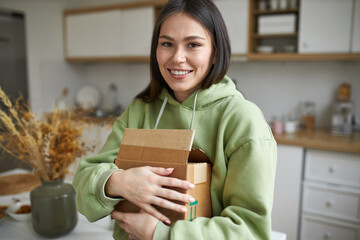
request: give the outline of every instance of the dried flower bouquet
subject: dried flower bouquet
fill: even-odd
[[[90,146],[83,141],[82,137],[82,133],[87,123],[78,120],[75,112],[67,110],[58,110],[56,107],[51,111],[38,120],[35,116],[29,109],[27,105],[21,104],[22,99],[18,98],[13,104],[4,92],[0,87],[0,104],[5,108],[0,110],[0,147],[7,153],[27,164],[31,166],[39,177],[46,181],[64,178],[68,171],[71,164],[75,163],[76,159],[82,156],[87,152],[93,149],[95,146]]]

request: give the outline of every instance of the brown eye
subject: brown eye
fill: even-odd
[[[190,48],[195,48],[200,46],[200,44],[196,43],[191,43],[187,46]]]

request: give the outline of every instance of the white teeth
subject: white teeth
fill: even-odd
[[[181,71],[171,70],[171,73],[175,75],[184,75],[190,72],[191,71]]]

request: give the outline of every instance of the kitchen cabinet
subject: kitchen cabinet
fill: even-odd
[[[301,226],[301,239],[337,239],[360,240],[360,154],[334,152],[319,150],[307,149],[305,155],[305,168],[304,173]]]
[[[77,57],[112,57],[121,55],[120,45],[121,47],[121,33],[120,28],[121,12],[118,10],[109,10],[111,11],[88,13],[66,15],[66,55],[68,58]]]
[[[360,53],[360,0],[355,0],[354,15],[353,30],[352,28],[353,33],[352,38],[352,44],[351,51],[355,53]]]
[[[357,7],[360,0],[329,1],[317,0],[298,0],[296,5],[289,6],[288,8],[271,8],[270,5],[278,1],[249,0],[249,18],[248,35],[249,37],[247,59],[251,61],[303,61],[326,60],[360,60],[360,51],[354,49],[359,49],[360,26]],[[287,33],[265,34],[259,33],[259,18],[265,16],[280,17],[284,15],[295,15],[295,31]],[[355,16],[353,18],[353,2],[356,2]],[[284,26],[284,21],[278,21],[277,24]],[[258,49],[258,46],[266,46],[265,50]],[[265,7],[261,6],[260,2],[268,4]]]
[[[297,240],[299,230],[298,227],[300,219],[300,206],[302,182],[303,162],[303,156],[304,148],[300,147],[283,145],[278,145],[278,153],[276,174],[275,183],[274,200],[272,214],[272,227],[274,230],[283,232],[287,234],[287,239]]]
[[[249,41],[250,41],[248,51],[252,56],[250,57],[257,57],[262,56],[267,57],[270,55],[293,55],[296,53],[296,49],[298,38],[298,33],[297,28],[299,15],[298,6],[288,6],[282,9],[279,8],[273,9],[269,7],[263,8],[260,5],[260,0],[250,0]],[[260,47],[273,48],[266,51],[260,50]]]
[[[301,0],[301,7],[300,11],[301,13],[299,31],[299,44],[298,48],[300,53],[350,53],[350,46],[352,31],[351,27],[353,19],[353,0],[332,1],[314,0]]]
[[[66,61],[147,61],[149,58],[152,33],[156,15],[161,7],[165,4],[164,0],[152,1],[132,3],[125,3],[114,5],[76,9],[65,10],[63,18],[64,26],[64,35],[65,55]]]
[[[247,53],[248,31],[248,0],[216,0],[214,1],[221,13],[224,19],[228,32],[231,44],[232,52],[233,55],[239,55]]]

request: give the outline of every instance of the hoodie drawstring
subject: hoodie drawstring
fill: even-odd
[[[157,128],[158,125],[168,100],[168,96],[166,96],[164,100],[159,113],[157,119],[154,129],[158,129]],[[195,110],[196,106],[197,98],[199,92],[196,92],[194,100],[193,110],[192,117],[190,125],[190,129],[193,129],[193,123],[195,115]]]
[[[158,124],[162,115],[166,104],[168,100],[168,96],[166,96],[161,107],[159,114],[157,118],[157,119],[154,129],[157,129]]]

